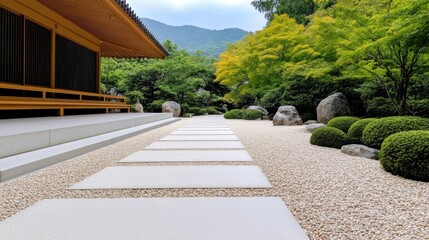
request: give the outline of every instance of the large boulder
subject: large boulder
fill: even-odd
[[[310,124],[305,127],[305,131],[311,133],[312,133],[317,129],[322,128],[326,126],[325,124],[317,123],[313,123],[315,124]]]
[[[324,99],[320,102],[317,108],[317,121],[321,123],[327,124],[329,120],[335,117],[342,116],[350,115],[350,110],[348,102],[344,94],[340,93],[336,93],[332,95],[331,95]]]
[[[250,106],[246,109],[251,110],[257,110],[261,112],[264,116],[267,116],[268,115],[268,111],[264,108],[260,106]]]
[[[348,145],[345,145],[341,147],[341,152],[342,152],[349,155],[362,157],[372,159],[377,159],[379,150],[363,145],[357,144],[352,144]]]
[[[143,113],[144,111],[143,105],[139,102],[137,102],[134,106],[134,111],[139,113]]]
[[[294,106],[282,106],[280,107],[279,107],[273,119],[273,124],[274,126],[281,125],[286,125],[290,126],[295,125],[301,125],[302,123],[302,119],[301,119],[297,110]]]
[[[180,104],[174,101],[168,101],[162,104],[162,112],[171,112],[173,113],[173,117],[179,117],[181,112],[181,109]]]

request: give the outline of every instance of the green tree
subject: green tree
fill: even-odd
[[[158,110],[160,103],[169,100],[175,101],[185,106],[202,107],[202,101],[199,101],[198,92],[203,91],[207,88],[214,92],[225,93],[225,91],[219,90],[217,86],[212,83],[214,78],[214,59],[205,56],[200,53],[191,54],[184,50],[179,49],[176,45],[169,41],[164,44],[171,54],[171,55],[162,60],[155,59],[147,60],[143,63],[139,65],[134,73],[130,75],[127,82],[128,90],[133,91],[133,90],[142,92],[145,98],[144,108],[153,111]]]
[[[407,101],[410,87],[419,75],[427,73],[428,69],[427,58],[428,40],[422,36],[428,33],[428,29],[422,31],[421,26],[427,26],[428,8],[428,0],[404,1],[385,0],[381,1],[359,1],[345,0],[339,2],[335,8],[335,12],[338,29],[344,34],[345,39],[341,47],[341,53],[340,64],[355,66],[350,71],[354,73],[364,70],[372,76],[376,84],[383,87],[388,97],[392,100],[399,115],[407,115]],[[350,64],[357,60],[359,64]]]
[[[258,11],[264,13],[265,17],[268,21],[272,21],[275,14],[286,14],[295,19],[299,23],[304,24],[308,24],[309,20],[307,17],[315,12],[319,7],[326,8],[331,6],[335,1],[333,0],[324,1],[316,0],[255,0],[250,3],[258,10]]]

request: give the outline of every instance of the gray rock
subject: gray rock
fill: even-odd
[[[134,106],[134,111],[139,113],[143,113],[144,111],[143,105],[139,102],[137,102]]]
[[[179,117],[181,112],[181,108],[179,103],[172,101],[168,101],[162,104],[162,112],[171,112],[173,113],[173,117]]]
[[[314,124],[318,123],[317,120],[310,120],[306,121],[303,125],[307,125]]]
[[[377,159],[379,150],[371,148],[367,146],[358,144],[349,144],[351,145],[346,145],[342,146],[341,151],[342,152],[349,155],[362,157],[372,159]]]
[[[301,125],[302,123],[302,119],[301,119],[297,110],[294,106],[282,106],[280,107],[279,107],[273,119],[273,124],[274,126],[281,125],[286,125],[290,126],[295,125]]]
[[[317,129],[325,127],[327,125],[320,123],[316,123],[308,125],[305,127],[305,131],[308,132],[312,133]]]
[[[350,115],[350,110],[348,102],[344,94],[340,93],[336,93],[332,95],[331,95],[324,99],[320,102],[317,108],[317,118],[318,122],[326,124],[329,120],[335,117],[341,116]]]
[[[251,110],[257,110],[261,112],[261,114],[262,112],[264,116],[267,116],[268,115],[268,111],[264,108],[260,106],[250,106],[246,109]]]
[[[226,112],[228,112],[228,108],[226,104],[223,104],[222,107],[225,111]]]

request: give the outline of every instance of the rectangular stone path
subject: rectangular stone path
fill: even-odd
[[[227,127],[221,127],[223,128],[217,127],[218,128],[210,127],[203,127],[205,128],[201,127],[201,128],[196,127],[194,128],[180,128],[175,131],[231,131],[231,129]]]
[[[240,139],[234,135],[168,135],[158,140],[161,141],[237,141]]]
[[[215,166],[143,166],[145,167],[135,166],[108,167],[76,184],[69,189],[132,189],[155,188],[271,188],[270,184],[258,166],[221,166],[217,165]]]
[[[117,240],[121,239],[134,240],[304,240],[308,238],[280,198],[264,197],[266,198],[156,198],[134,199],[58,199],[43,200],[0,223],[0,236],[6,240],[77,240]]]
[[[214,131],[175,131],[169,134],[172,135],[233,135],[235,134],[231,131],[216,130]]]
[[[240,141],[180,141],[182,142],[176,141],[158,141],[160,142],[155,142],[146,147],[145,149],[150,149],[154,150],[159,149],[243,149],[244,147],[241,143]]]
[[[244,150],[190,150],[186,151],[180,150],[160,150],[156,151],[139,151],[128,156],[119,162],[126,163],[134,163],[138,162],[142,163],[159,162],[225,162],[234,161],[239,162],[248,161],[252,161],[251,156]]]
[[[225,125],[187,125],[185,126],[184,126],[180,129],[193,128],[217,128],[215,129],[229,128],[229,126]]]
[[[0,223],[0,238],[11,240],[38,240],[53,239],[70,240],[74,239],[93,240],[115,240],[119,239],[144,240],[303,240],[308,238],[280,198],[267,197],[233,198],[228,197],[204,198],[197,198],[77,199],[43,200]],[[179,166],[122,166],[108,167],[76,184],[69,188],[90,190],[107,189],[188,188],[270,188],[271,185],[258,166],[215,165],[192,166],[188,164]],[[221,116],[195,118],[195,122],[177,130],[159,141],[147,146],[144,151],[137,152],[123,159],[120,163],[177,162],[201,162],[252,161],[251,157],[244,149],[242,144],[225,123]]]

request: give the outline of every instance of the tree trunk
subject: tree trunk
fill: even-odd
[[[396,89],[396,97],[397,111],[400,116],[406,115],[406,88],[405,90],[403,86],[401,86]]]

